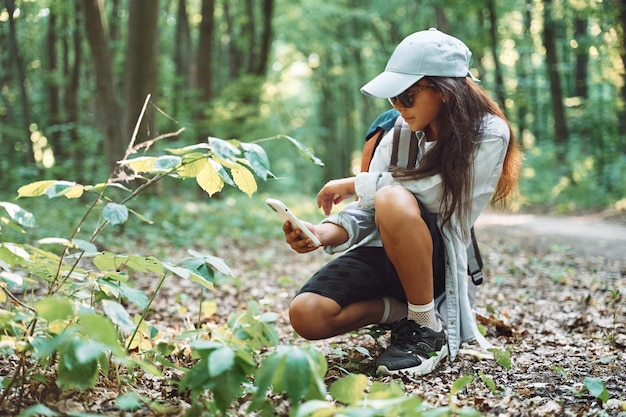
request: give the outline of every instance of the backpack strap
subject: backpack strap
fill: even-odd
[[[416,134],[408,126],[401,117],[398,117],[393,128],[394,131],[393,136],[391,160],[390,166],[411,168],[416,166],[419,151],[418,140]],[[480,285],[483,281],[483,275],[482,271],[483,263],[473,227],[470,229],[471,235],[471,242],[467,249],[468,263],[468,273],[471,277],[475,286]]]
[[[471,230],[471,240],[470,244],[467,249],[468,261],[468,273],[471,277],[472,280],[475,285],[480,285],[483,281],[483,272],[482,274],[483,261],[481,256],[473,227],[472,226]]]
[[[405,168],[412,168],[416,166],[419,149],[417,136],[408,126],[401,117],[398,117],[394,125],[393,132],[392,151],[390,165],[395,167],[399,166]]]

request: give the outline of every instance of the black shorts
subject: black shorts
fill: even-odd
[[[355,302],[391,296],[401,301],[406,301],[406,296],[395,268],[386,254],[383,247],[375,247],[365,246],[353,249],[332,260],[310,278],[298,293],[311,292],[333,299],[342,307],[346,306]],[[435,298],[445,291],[445,256],[442,236],[437,225],[437,215],[428,213],[425,207],[418,201],[422,215],[429,229],[433,243],[433,262],[434,294]]]

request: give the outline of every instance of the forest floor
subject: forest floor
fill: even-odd
[[[485,283],[479,287],[476,305],[479,321],[486,330],[486,338],[500,349],[510,351],[511,365],[508,369],[491,360],[467,353],[459,355],[455,361],[442,363],[432,374],[420,378],[404,375],[394,378],[402,383],[407,394],[421,397],[425,403],[434,406],[451,405],[472,408],[487,416],[626,416],[626,216],[601,214],[572,217],[560,217],[526,214],[484,213],[475,227],[485,264]],[[217,301],[217,311],[209,320],[215,324],[225,323],[230,313],[245,309],[250,300],[257,300],[263,310],[278,313],[277,325],[281,344],[311,343],[325,354],[329,364],[328,385],[348,372],[368,374],[375,381],[390,382],[393,378],[373,376],[375,359],[388,343],[388,335],[375,337],[367,330],[316,342],[308,342],[295,335],[288,322],[287,307],[298,286],[331,257],[321,251],[303,255],[293,253],[283,241],[241,242],[224,238],[218,256],[224,258],[237,276],[236,281],[219,285],[210,296]],[[149,321],[161,328],[180,329],[197,315],[197,285],[187,281],[168,281]],[[46,404],[53,409],[110,415],[131,415],[114,409],[115,390],[100,386],[89,392],[60,394]],[[168,415],[182,415],[188,404],[181,398],[163,398],[167,389],[149,377],[138,379],[136,389],[145,397],[170,403]],[[609,401],[601,402],[589,392],[586,377],[601,380],[609,395]],[[472,375],[474,381],[453,396],[449,394],[454,381],[465,375]],[[233,415],[246,415],[244,403],[232,408]],[[145,289],[154,288],[154,282],[145,281]],[[132,415],[152,415],[149,409]],[[465,345],[466,349],[479,350],[479,346]]]

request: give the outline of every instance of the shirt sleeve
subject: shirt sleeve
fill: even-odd
[[[349,236],[347,241],[340,245],[334,246],[325,246],[324,249],[327,253],[333,253],[342,252],[357,244],[363,245],[377,238],[378,236],[373,210],[365,209],[360,208],[357,202],[353,202],[344,208],[341,212],[331,215],[322,221],[322,223],[331,223],[336,224],[342,227],[347,231]]]

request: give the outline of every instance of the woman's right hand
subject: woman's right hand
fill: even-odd
[[[355,195],[355,177],[346,178],[331,180],[324,185],[317,196],[318,207],[322,208],[325,214],[329,215],[331,212],[333,204],[337,204],[345,199]]]
[[[313,251],[319,248],[318,246],[312,246],[311,239],[307,238],[299,229],[293,228],[290,222],[286,221],[283,225],[283,231],[285,235],[286,241],[290,246],[293,250],[299,253],[308,253]],[[307,222],[303,222],[308,229],[319,239],[318,233],[316,233],[316,226],[311,224]]]

